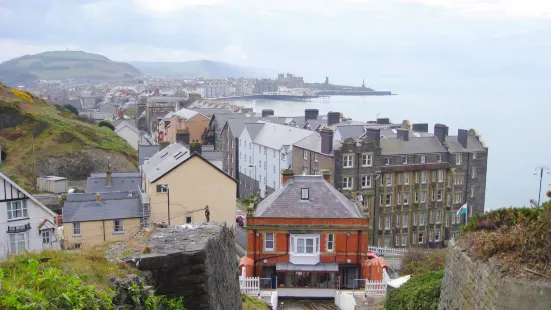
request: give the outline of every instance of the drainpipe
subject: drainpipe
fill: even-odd
[[[377,187],[378,181],[377,174],[374,174],[374,178],[373,179],[375,187],[374,190],[375,194],[374,199],[373,220],[372,240],[372,246],[375,246],[376,240],[376,236],[378,232],[377,219],[377,214],[376,216],[378,206],[377,203],[378,202]]]
[[[253,269],[253,277],[256,277],[256,272],[257,254],[257,230],[254,230],[254,252]]]
[[[106,237],[105,226],[105,220],[102,221],[103,229],[103,233],[104,241],[106,241]]]

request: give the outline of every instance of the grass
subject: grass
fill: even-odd
[[[264,301],[257,299],[259,298],[249,296],[247,295],[241,295],[242,297],[242,304],[243,310],[269,310],[270,308]]]
[[[0,83],[0,114],[7,115],[10,119],[18,119],[18,124],[13,127],[0,129],[0,144],[7,155],[6,163],[1,166],[1,170],[12,178],[17,177],[18,183],[28,190],[34,192],[35,178],[33,174],[33,143],[34,145],[34,160],[37,164],[46,157],[57,157],[64,156],[81,151],[88,148],[99,149],[120,154],[137,165],[136,151],[125,141],[109,129],[77,120],[76,116],[61,106],[50,105],[41,99],[26,93],[14,92],[8,87]],[[26,95],[30,95],[31,101],[25,99]]]

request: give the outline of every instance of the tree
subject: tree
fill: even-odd
[[[106,127],[112,130],[113,132],[115,128],[114,126],[110,121],[106,120],[103,120],[98,123],[99,128],[100,127]]]
[[[77,117],[79,114],[79,113],[76,107],[73,106],[69,104],[64,104],[63,107],[70,111],[72,113],[76,115]]]

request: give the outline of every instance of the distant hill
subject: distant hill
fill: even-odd
[[[130,78],[141,76],[141,71],[126,63],[113,61],[104,56],[80,51],[49,51],[33,55],[27,55],[16,58],[0,63],[0,81],[10,85],[27,84],[39,79],[76,79],[107,80],[113,80]]]
[[[73,114],[60,105],[51,105],[27,92],[11,89],[0,82],[0,145],[3,162],[0,166],[0,171],[8,175],[29,191],[35,192],[36,176],[46,176],[52,175],[66,177],[72,180],[84,180],[92,172],[101,172],[105,170],[109,161],[114,170],[126,172],[137,170],[137,153],[126,141],[119,137],[110,129],[81,121]]]
[[[258,69],[246,68],[236,66],[221,62],[206,60],[198,60],[194,61],[174,62],[130,62],[130,64],[142,71],[145,74],[157,76],[183,77],[192,78],[200,78],[198,77],[219,79],[233,77],[247,77],[256,78],[265,75],[265,73]]]

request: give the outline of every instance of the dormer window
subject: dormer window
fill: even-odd
[[[309,200],[309,189],[307,188],[302,188],[301,191],[301,200]]]

